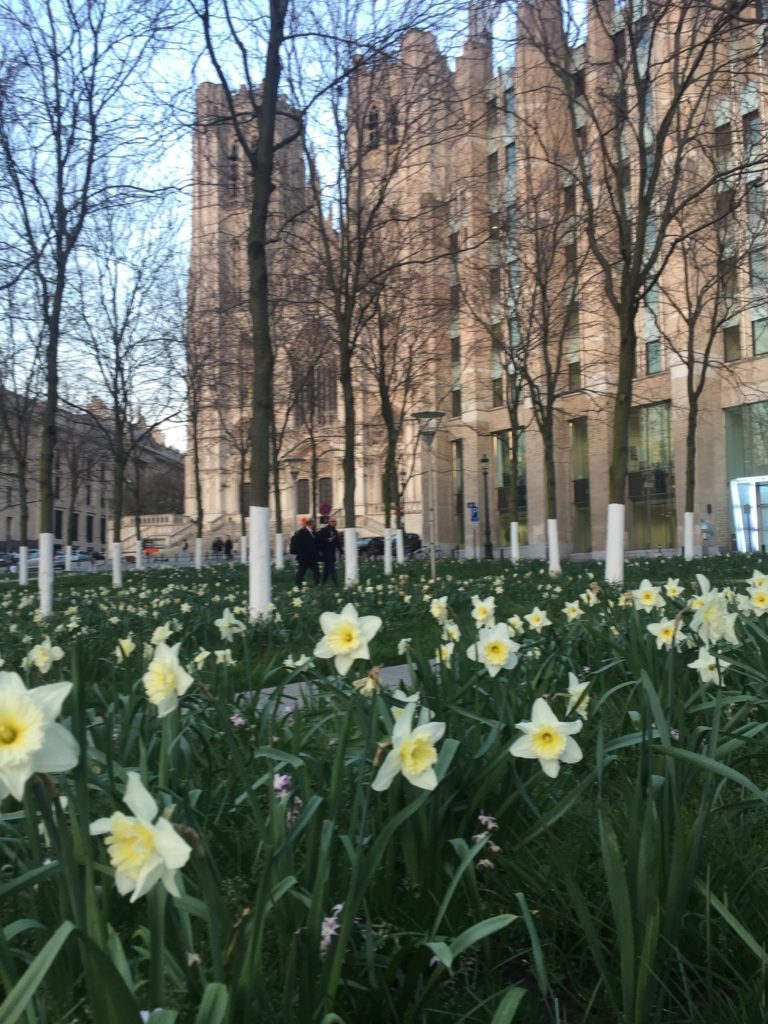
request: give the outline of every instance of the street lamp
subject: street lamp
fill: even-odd
[[[430,551],[431,580],[436,580],[436,533],[435,510],[435,491],[433,475],[432,454],[432,445],[441,420],[444,415],[442,411],[424,411],[413,414],[413,418],[418,421],[418,432],[427,452],[427,466],[429,501]]]
[[[485,554],[486,558],[493,559],[493,547],[491,538],[489,508],[488,481],[488,472],[489,458],[487,454],[483,454],[480,459],[482,469],[483,479],[485,519]]]
[[[751,527],[750,516],[752,509],[751,504],[747,503],[743,505],[743,510],[745,521],[745,529],[746,551],[751,552],[752,548]]]

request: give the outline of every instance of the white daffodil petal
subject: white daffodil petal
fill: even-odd
[[[156,802],[144,786],[138,773],[128,771],[126,788],[124,796],[124,802],[136,818],[152,822],[158,815],[158,806]]]
[[[69,771],[77,765],[80,755],[79,745],[70,732],[63,726],[52,721],[46,728],[44,746],[33,756],[34,771],[53,774]]]
[[[400,768],[400,763],[399,758],[396,752],[390,751],[387,755],[378,772],[372,784],[372,789],[376,791],[384,791],[388,789],[392,782],[399,772]]]

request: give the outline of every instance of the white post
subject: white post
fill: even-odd
[[[278,570],[282,570],[285,565],[285,539],[282,533],[275,534],[275,568]]]
[[[143,551],[141,539],[137,537],[135,552],[135,568],[139,570],[143,569]]]
[[[605,580],[610,583],[622,584],[624,577],[624,539],[625,517],[625,505],[610,503],[607,510],[606,553]]]
[[[69,572],[72,568],[72,547],[69,543],[65,547],[65,571]]]
[[[403,564],[405,561],[405,552],[404,533],[401,528],[396,531],[396,560],[398,564]]]
[[[39,605],[40,615],[44,619],[50,616],[53,610],[54,570],[53,565],[53,548],[54,538],[52,533],[41,533],[39,537],[39,560],[38,575]]]
[[[195,537],[194,550],[194,564],[196,569],[202,569],[203,565],[203,537]]]
[[[473,556],[475,560],[480,560],[480,549],[478,537],[478,530],[479,532],[478,524],[473,524],[472,528],[473,542]]]
[[[557,574],[561,573],[561,567],[559,547],[559,543],[558,524],[557,519],[547,519],[547,526],[548,554],[548,564],[549,572]]]
[[[694,512],[684,511],[684,556],[687,561],[694,557]]]
[[[510,531],[510,553],[511,561],[515,564],[519,562],[520,558],[519,529],[519,522],[511,522],[509,527]]]
[[[346,586],[356,586],[359,581],[358,552],[357,545],[357,531],[355,527],[344,528],[344,581]]]
[[[250,554],[248,575],[249,579],[249,617],[251,621],[268,617],[272,594],[271,589],[270,517],[270,511],[268,507],[249,506],[249,524],[248,547]]]
[[[241,534],[239,547],[240,559],[241,564],[248,564],[248,551],[247,534]]]
[[[22,546],[19,550],[18,575],[18,580],[20,585],[26,586],[29,581],[29,570],[28,563],[29,551],[28,546]]]
[[[112,586],[119,589],[123,584],[122,561],[122,547],[121,542],[113,542],[112,547]]]
[[[392,540],[393,532],[390,526],[385,528],[384,547],[384,575],[392,575],[392,565],[393,561],[392,556]]]

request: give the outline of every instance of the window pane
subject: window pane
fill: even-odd
[[[753,321],[752,327],[753,331],[753,336],[754,354],[759,355],[768,353],[768,318],[765,318]]]

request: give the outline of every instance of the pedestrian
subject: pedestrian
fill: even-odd
[[[301,587],[303,583],[307,570],[311,571],[316,584],[320,582],[317,560],[317,547],[314,529],[314,520],[310,516],[302,521],[302,526],[294,533],[290,543],[290,553],[295,555],[297,563],[296,586]]]
[[[335,588],[339,586],[336,573],[336,553],[343,554],[343,546],[340,534],[337,529],[337,520],[331,517],[327,524],[319,530],[316,536],[319,555],[323,565],[322,585],[331,579]]]
[[[230,536],[227,537],[224,543],[224,551],[225,557],[227,561],[231,561],[233,552],[233,543]]]
[[[185,562],[188,557],[188,541],[185,539],[183,543],[181,551],[182,561]]]
[[[213,555],[217,558],[222,554],[223,548],[223,543],[220,537],[217,537],[213,542],[212,547]]]

